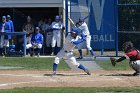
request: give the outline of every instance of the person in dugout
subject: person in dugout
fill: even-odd
[[[38,58],[40,56],[40,52],[43,44],[43,36],[40,32],[40,28],[38,27],[35,28],[35,32],[36,33],[32,34],[31,40],[31,44],[27,44],[26,47],[26,49],[29,49],[30,55],[33,56],[36,54],[37,54]],[[37,52],[38,53],[35,53],[35,49]]]

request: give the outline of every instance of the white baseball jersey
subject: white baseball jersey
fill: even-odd
[[[5,47],[3,46],[9,47],[9,40],[8,39],[4,39],[4,35],[1,35],[0,38],[0,47]],[[5,23],[2,24],[2,28],[1,32],[5,32]]]
[[[62,29],[64,26],[62,22],[52,22],[52,29],[55,30],[62,30]]]
[[[68,35],[65,40],[64,46],[63,47],[58,53],[56,56],[54,63],[59,64],[59,63],[62,58],[67,59],[67,61],[71,62],[72,64],[78,67],[80,65],[76,60],[73,54],[73,52],[72,52],[76,45],[71,42],[76,41],[80,38],[78,36],[75,38],[72,37],[71,34],[68,34]]]
[[[52,44],[52,47],[55,47],[56,45],[57,42],[57,47],[61,47],[61,43],[62,33],[62,29],[64,26],[62,22],[53,22],[51,26],[51,27],[53,30]]]
[[[73,42],[71,41],[77,41],[78,40],[78,36],[75,38],[72,37],[71,34],[68,34],[68,35],[65,40],[64,46],[63,47],[65,51],[73,51],[73,49],[74,49],[76,45],[71,43]]]
[[[82,33],[82,34],[86,35],[90,35],[90,33],[87,25],[84,21],[84,23],[82,23],[82,25],[78,27],[81,31]]]
[[[86,48],[84,47],[85,45],[85,43],[88,50],[92,50],[91,45],[90,47],[91,38],[89,30],[87,25],[84,21],[81,26],[77,27],[82,31],[80,32],[86,36],[86,41],[78,45],[77,46],[78,49]]]

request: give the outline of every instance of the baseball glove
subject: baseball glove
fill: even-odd
[[[112,66],[114,66],[115,68],[116,63],[116,59],[112,57],[110,59]]]

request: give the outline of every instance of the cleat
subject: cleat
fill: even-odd
[[[135,72],[134,74],[133,72],[133,76],[140,76],[140,73]]]
[[[81,57],[75,58],[78,59],[83,59],[83,57],[79,56]]]
[[[95,60],[96,58],[96,56],[92,56],[92,59]]]
[[[51,56],[55,56],[55,54],[53,53],[51,53]]]
[[[87,75],[91,75],[91,74],[87,68],[85,71],[87,74]]]
[[[53,75],[51,76],[56,75],[56,71],[55,70],[52,74]]]

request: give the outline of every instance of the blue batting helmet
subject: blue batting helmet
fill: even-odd
[[[79,22],[84,22],[84,18],[82,16],[80,19],[79,17]]]
[[[71,33],[80,34],[81,30],[80,29],[75,27],[76,28],[72,28]]]
[[[60,16],[55,16],[55,20],[59,20],[60,18]]]

